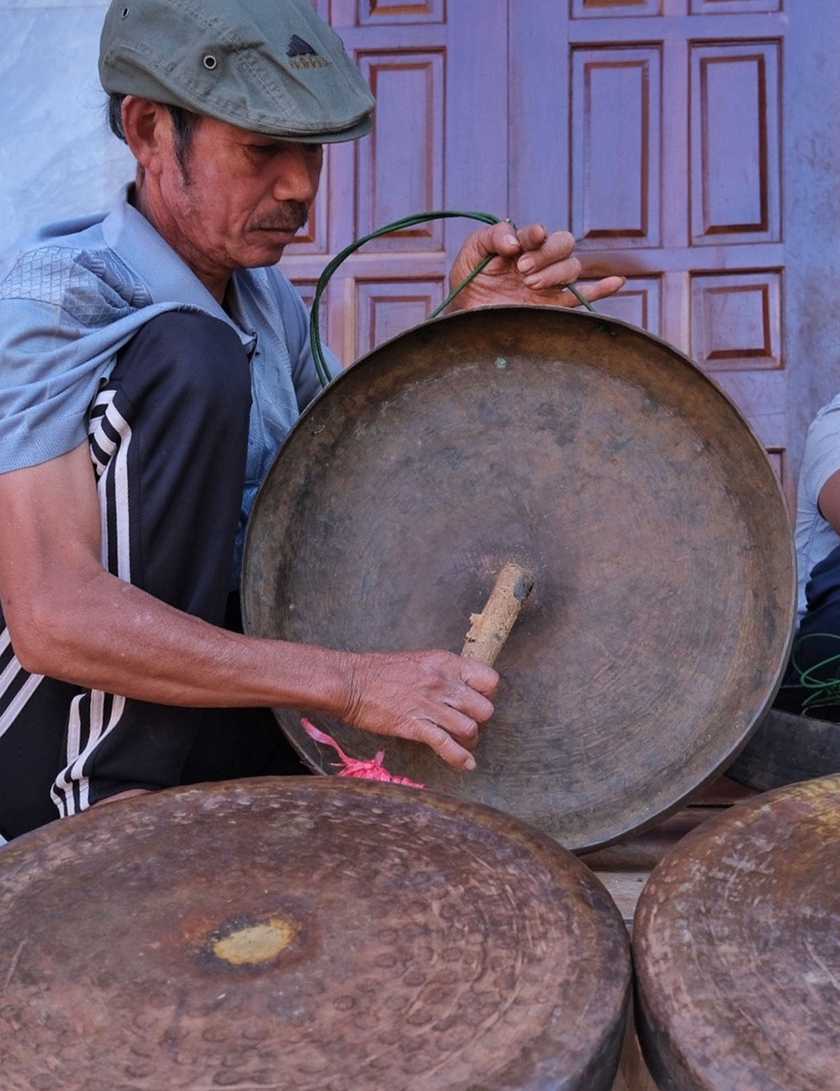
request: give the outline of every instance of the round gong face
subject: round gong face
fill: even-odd
[[[23,837],[0,853],[2,1003],[0,1007],[0,1069],[4,1091],[172,1091],[231,1087],[283,1091],[445,1091],[610,1088],[617,1063],[630,981],[629,942],[621,919],[601,884],[574,856],[514,819],[480,806],[404,787],[322,778],[251,779],[161,792],[63,820]]]
[[[785,787],[736,805],[687,836],[654,870],[640,898],[632,932],[638,987],[637,1024],[651,1071],[662,1086],[687,1091],[818,1091],[838,1087],[840,1044],[840,934],[837,929],[840,918],[840,778],[834,776]]]
[[[327,717],[314,718],[351,756],[369,758],[384,745],[387,769],[448,793],[486,803],[526,820],[573,849],[593,848],[658,820],[725,768],[770,702],[787,658],[795,612],[795,572],[787,510],[768,456],[733,404],[700,370],[670,346],[628,325],[581,312],[507,306],[467,312],[417,328],[383,346],[341,374],[306,411],[266,476],[250,520],[243,575],[244,620],[249,633],[353,650],[441,647],[460,653],[472,614],[481,611],[502,565],[515,560],[535,575],[535,586],[495,664],[501,676],[494,716],[480,737],[475,773],[456,774],[423,745],[365,735]],[[336,753],[306,737],[296,710],[277,710],[277,717],[308,765],[321,772],[335,771]]]

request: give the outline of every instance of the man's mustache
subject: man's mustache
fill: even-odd
[[[253,220],[251,224],[252,229],[259,230],[274,230],[296,232],[302,228],[307,222],[309,211],[308,205],[300,201],[287,200],[270,213]]]

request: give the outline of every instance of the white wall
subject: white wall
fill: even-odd
[[[106,0],[0,0],[0,250],[4,250],[20,235],[44,222],[108,208],[118,188],[133,176],[133,159],[124,145],[108,131],[104,108],[106,97],[97,78],[98,37],[107,6]]]

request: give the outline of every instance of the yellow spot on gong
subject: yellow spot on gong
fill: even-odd
[[[279,918],[272,918],[262,922],[237,929],[214,942],[212,950],[216,957],[234,965],[252,965],[267,961],[275,957],[287,947],[294,940],[295,930],[287,921]]]

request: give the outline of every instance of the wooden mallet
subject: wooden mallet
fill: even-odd
[[[534,584],[534,575],[516,562],[508,562],[501,569],[488,599],[481,613],[470,615],[471,626],[466,636],[461,655],[466,658],[492,665],[503,646]]]

